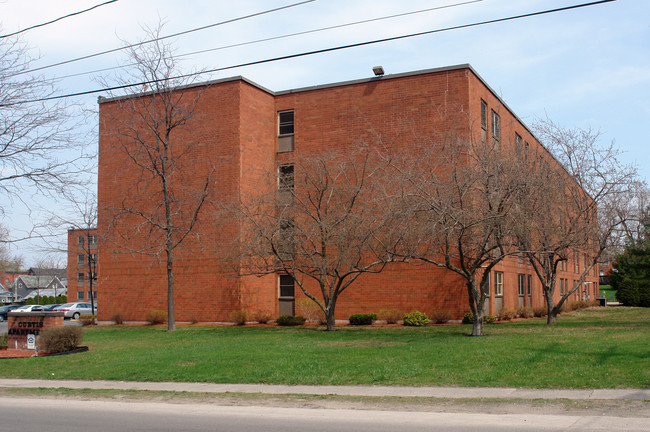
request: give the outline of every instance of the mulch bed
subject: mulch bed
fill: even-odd
[[[31,350],[16,350],[0,349],[0,359],[20,358],[35,357],[35,351]],[[39,353],[38,357],[53,356],[73,354],[88,351],[88,347],[79,347],[74,350],[62,353],[48,354],[43,352]]]

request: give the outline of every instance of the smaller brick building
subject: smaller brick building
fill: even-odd
[[[98,245],[97,228],[90,229],[71,229],[68,231],[67,288],[68,302],[91,302],[91,286],[96,305],[97,297],[97,289],[98,257],[97,257]]]

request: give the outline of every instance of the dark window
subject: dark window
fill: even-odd
[[[85,273],[78,273],[78,282],[83,283],[85,279]]]
[[[286,111],[278,113],[279,125],[279,136],[286,135],[290,135],[294,133],[294,111]]]
[[[525,275],[521,274],[519,274],[518,277],[518,295],[520,296],[524,296],[525,292]]]
[[[84,246],[84,236],[78,236],[78,246],[79,248],[83,248]]]
[[[84,292],[82,291],[78,291],[78,296],[77,300],[82,301],[86,300],[85,299],[84,296]]]
[[[527,142],[525,142],[524,145],[524,159],[527,160],[528,160],[529,147],[529,143]]]
[[[486,130],[487,128],[487,104],[485,101],[481,100],[481,125],[482,129]]]
[[[78,264],[81,266],[85,265],[84,264],[84,255],[82,254],[78,254]]]
[[[89,246],[96,246],[97,244],[97,235],[90,235],[88,236],[89,240]]]
[[[279,254],[284,255],[290,255],[294,253],[294,237],[295,229],[294,220],[286,219],[281,221],[279,233],[278,246],[278,250]]]
[[[279,191],[293,191],[294,187],[294,165],[283,165],[279,167]]]
[[[295,297],[295,283],[293,277],[288,275],[280,275],[279,279],[280,297]]]
[[[522,149],[522,137],[517,133],[515,133],[515,147],[516,153],[519,157],[521,155]]]
[[[91,265],[95,265],[97,262],[97,254],[93,254],[95,253],[89,255],[89,257],[90,261],[89,261]]]
[[[531,294],[532,277],[533,276],[529,275],[527,277],[527,293],[529,297]]]

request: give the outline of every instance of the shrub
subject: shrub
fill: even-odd
[[[39,344],[41,349],[46,352],[51,354],[67,352],[77,348],[83,339],[83,332],[81,327],[73,326],[64,326],[60,327],[56,327],[45,330],[39,335]]]
[[[349,317],[349,323],[352,325],[371,325],[377,318],[377,314],[371,313],[362,313],[360,314],[354,314]]]
[[[484,323],[488,324],[492,324],[496,322],[496,317],[493,315],[488,314],[484,315]]]
[[[0,334],[0,348],[7,348],[8,344],[8,335],[6,334]]]
[[[532,307],[528,306],[521,306],[517,308],[517,316],[518,316],[522,318],[530,318],[534,317],[534,312]]]
[[[514,308],[510,308],[506,307],[501,309],[501,310],[497,316],[498,320],[505,321],[509,321],[513,319],[517,316],[517,312]]]
[[[442,324],[446,323],[452,319],[452,313],[446,310],[434,310],[430,315],[432,321],[436,323],[437,324]]]
[[[544,317],[546,316],[548,312],[546,307],[540,306],[542,307],[537,307],[533,308],[533,312],[535,317]]]
[[[640,301],[639,285],[638,282],[629,278],[621,280],[618,289],[615,295],[616,299],[621,303],[626,306],[635,306],[639,305]]]
[[[462,319],[462,323],[465,324],[473,324],[474,320],[474,316],[473,316],[472,312],[466,312],[463,317]]]
[[[92,314],[84,314],[80,315],[79,320],[82,326],[96,325],[95,320],[95,319]]]
[[[276,323],[280,326],[297,326],[302,325],[304,324],[306,320],[305,318],[301,316],[284,315],[277,318]]]
[[[416,310],[410,313],[405,314],[403,318],[403,324],[406,326],[423,326],[428,325],[430,321],[426,314],[423,313]]]
[[[269,322],[272,318],[273,316],[271,312],[267,310],[256,310],[252,315],[252,319],[257,322],[261,324],[265,324]]]
[[[398,310],[394,309],[381,309],[378,315],[379,319],[384,320],[388,324],[395,324],[403,317],[404,313]]]
[[[644,307],[650,307],[650,281],[638,281],[639,295],[639,306]]]
[[[308,298],[303,298],[295,301],[295,306],[297,311],[299,315],[305,317],[307,322],[316,322],[320,324],[326,324],[326,318],[325,314],[318,304],[312,300]]]
[[[123,316],[121,313],[117,312],[118,313],[114,313],[112,317],[112,321],[116,323],[115,324],[119,325],[123,324],[124,320]]]
[[[236,310],[231,312],[230,311],[229,317],[230,321],[234,323],[235,325],[239,326],[243,326],[246,324],[247,318],[247,314],[245,311],[241,310]]]
[[[166,323],[168,318],[166,311],[160,310],[150,310],[145,313],[145,320],[151,324],[149,325],[154,325]]]

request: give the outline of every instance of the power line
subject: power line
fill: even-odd
[[[12,75],[7,75],[7,77],[11,77],[19,75],[38,71],[79,61],[123,50],[128,49],[158,41],[191,33],[226,24],[254,17],[309,3],[316,1],[317,0],[306,0],[300,2],[243,16],[191,29],[173,34],[151,39],[146,41],[130,44],[125,46],[107,50],[100,52],[79,57],[40,67],[19,72]]]
[[[63,19],[78,15],[85,13],[102,6],[119,1],[117,0],[111,0],[94,6],[84,10],[68,14],[47,22],[31,26],[21,30],[8,34],[4,35],[0,35],[0,38],[5,38],[17,35],[18,34],[37,28],[52,24]]]
[[[259,39],[255,40],[228,45],[197,51],[177,55],[176,57],[185,57],[232,48],[238,47],[287,38],[297,36],[346,27],[351,26],[384,20],[426,12],[481,2],[484,0],[471,0],[462,2],[413,11],[363,20],[325,27]],[[56,81],[74,77],[123,68],[136,65],[132,63],[130,64],[110,67],[72,74],[56,77]]]
[[[474,27],[490,24],[543,15],[603,4],[615,1],[617,0],[600,0],[587,3],[546,10],[524,14],[449,27],[374,40],[304,52],[232,65],[178,76],[110,87],[36,99],[0,105],[2,107],[28,103],[41,102],[85,95],[103,92],[106,92],[153,84],[168,80],[184,79],[204,74],[272,62],[307,56],[346,49],[404,39],[448,31]]]

